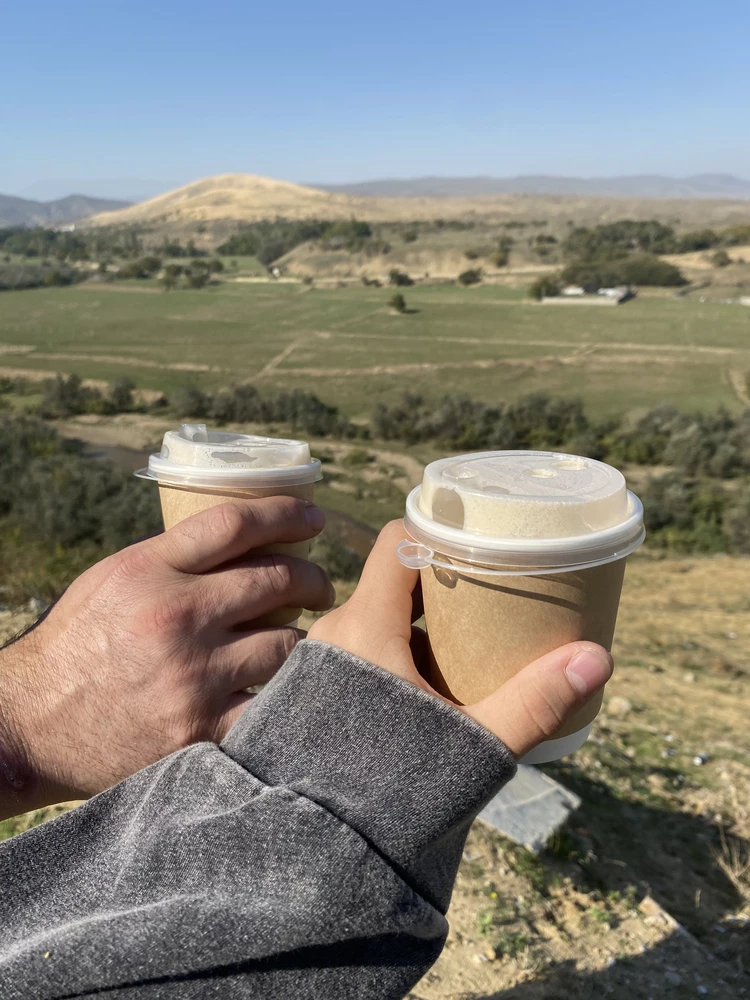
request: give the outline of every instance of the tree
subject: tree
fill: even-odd
[[[388,284],[393,286],[402,287],[413,285],[413,280],[406,273],[401,271],[396,268],[393,268],[389,271]]]
[[[547,297],[553,297],[559,295],[561,290],[558,281],[555,277],[545,275],[533,282],[529,289],[529,293],[532,298],[539,301]]]
[[[192,383],[178,388],[172,396],[171,403],[176,417],[187,417],[204,418],[209,415],[210,400],[204,392],[197,386]]]
[[[480,283],[482,279],[483,274],[481,269],[477,268],[478,269],[469,269],[458,275],[458,283],[464,286],[468,286]]]
[[[195,260],[191,264],[190,268],[185,271],[186,280],[189,288],[196,290],[204,288],[208,283],[211,273],[208,262]]]
[[[109,399],[113,407],[116,412],[127,412],[133,410],[135,404],[133,393],[135,386],[134,382],[128,378],[121,378],[111,381],[108,388]]]
[[[169,264],[165,269],[162,278],[162,283],[166,291],[172,290],[177,286],[179,277],[183,274],[183,266],[176,264]]]
[[[396,293],[389,299],[388,304],[390,308],[401,314],[405,313],[407,308],[404,296],[400,293]]]
[[[711,258],[712,264],[716,267],[722,268],[732,264],[732,259],[725,249],[720,249],[713,254]]]

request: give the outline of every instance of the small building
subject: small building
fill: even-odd
[[[583,287],[574,285],[568,285],[562,289],[562,295],[569,296],[581,296],[585,295],[585,290]]]

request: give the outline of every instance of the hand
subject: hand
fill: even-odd
[[[252,621],[276,609],[299,606],[322,611],[333,605],[334,589],[323,571],[310,561],[279,555],[252,555],[255,547],[309,540],[323,528],[324,516],[320,509],[292,497],[275,497],[214,507],[185,520],[163,534],[134,545],[98,563],[76,580],[37,627],[0,652],[0,813],[7,815],[59,801],[90,796],[173,751],[199,740],[221,741],[251,699],[244,688],[269,680],[304,634],[290,627],[253,629]]]
[[[396,556],[396,546],[405,535],[402,521],[394,521],[384,528],[367,562],[357,590],[346,604],[318,620],[308,632],[308,637],[335,645],[385,669],[448,703],[453,704],[433,690],[418,671],[427,653],[424,632],[411,626],[423,611],[412,600],[419,574],[402,566]],[[455,707],[495,734],[519,758],[544,741],[553,738],[563,723],[609,680],[614,666],[610,654],[595,643],[581,641],[562,646],[526,667],[490,696],[473,705]]]

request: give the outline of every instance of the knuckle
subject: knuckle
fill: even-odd
[[[235,503],[227,503],[213,509],[213,524],[214,530],[227,537],[235,537],[242,534],[246,529],[248,521],[252,519],[251,509]]]
[[[194,602],[184,590],[179,589],[165,595],[163,591],[155,598],[147,609],[146,613],[150,621],[151,630],[157,633],[169,634],[175,632],[186,634],[192,632],[196,623],[196,607]]]
[[[283,556],[274,555],[265,558],[258,568],[261,576],[261,587],[277,596],[287,594],[292,588],[294,584],[294,574],[291,563]]]
[[[131,546],[109,557],[111,561],[111,575],[117,579],[129,579],[147,576],[153,577],[154,562],[147,543]]]
[[[558,731],[565,721],[566,715],[565,706],[552,696],[552,693],[538,686],[530,693],[521,691],[521,701],[530,725],[535,731],[534,735],[540,739],[549,739]]]

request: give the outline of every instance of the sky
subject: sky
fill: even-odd
[[[389,177],[549,174],[576,176],[724,173],[750,178],[750,3],[746,0],[632,0],[627,4],[588,0],[517,0],[338,2],[326,0],[212,0],[122,0],[18,3],[0,0],[3,99],[0,103],[0,192],[52,198],[69,192],[70,182],[87,181],[90,194],[132,197],[138,187],[150,194],[217,173],[248,172],[300,182],[338,183]]]

